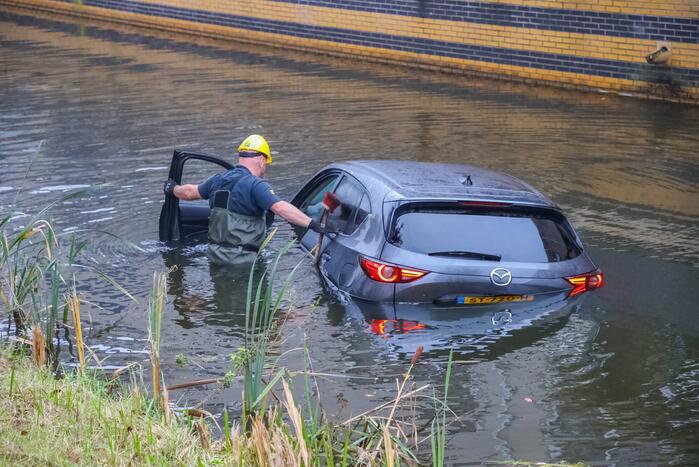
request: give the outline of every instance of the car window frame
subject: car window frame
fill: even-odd
[[[300,190],[291,201],[291,204],[298,208],[299,208],[302,203],[323,181],[331,176],[336,175],[342,176],[344,171],[337,169],[328,169],[330,170],[325,170],[317,174],[308,182]]]
[[[180,213],[180,206],[179,199],[174,196],[165,195],[165,199],[158,219],[159,227],[159,240],[165,242],[177,242],[182,240],[182,234],[183,228]],[[235,166],[224,159],[211,155],[175,149],[169,167],[168,177],[176,181],[177,184],[181,183],[186,163],[191,160],[198,160],[214,164],[219,166],[224,170],[229,170]]]

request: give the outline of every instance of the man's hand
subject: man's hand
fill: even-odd
[[[174,196],[174,190],[177,185],[176,181],[172,179],[168,179],[164,184],[163,189],[164,194],[170,196]]]
[[[312,219],[308,226],[308,228],[312,230],[317,233],[326,235],[329,234],[334,234],[339,232],[339,230],[333,227],[326,225],[322,224]]]

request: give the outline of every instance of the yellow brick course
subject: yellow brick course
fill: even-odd
[[[640,63],[644,62],[644,56],[654,50],[657,42],[627,38],[553,31],[418,18],[394,15],[340,10],[333,8],[314,7],[258,0],[238,2],[184,0],[139,0],[145,3],[160,4],[220,13],[249,16],[262,19],[269,19],[368,32],[381,33],[466,44],[489,46],[549,53],[619,60]],[[699,44],[672,43],[673,60],[687,64],[682,66],[699,68]]]
[[[145,3],[162,4],[214,12],[293,22],[299,22],[315,26],[335,27],[366,32],[374,32],[469,44],[569,55],[643,63],[646,54],[655,49],[657,42],[626,38],[500,26],[426,19],[376,13],[344,11],[333,8],[312,7],[258,0],[251,0],[245,3],[186,0],[140,0]],[[674,43],[672,47],[674,65],[692,68],[699,67],[699,44]]]

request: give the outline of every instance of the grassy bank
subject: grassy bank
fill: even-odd
[[[329,444],[315,452],[295,430],[303,424],[290,392],[286,391],[286,399],[282,405],[289,411],[282,418],[279,407],[269,409],[266,414],[253,420],[245,433],[234,422],[223,437],[213,438],[209,421],[181,413],[167,417],[137,386],[114,386],[99,374],[67,373],[59,379],[50,371],[37,368],[30,357],[6,346],[1,346],[0,354],[0,465],[197,465],[268,466],[333,465],[335,448]],[[344,459],[337,457],[338,465],[372,464],[372,461],[362,462],[356,456],[356,450],[347,446]],[[327,424],[324,428],[330,434],[333,430]],[[331,453],[332,459],[329,463],[326,453]]]
[[[205,448],[190,420],[174,418],[166,425],[161,412],[138,390],[116,390],[103,379],[90,374],[67,373],[58,379],[50,371],[37,369],[29,356],[13,353],[9,347],[5,346],[0,349],[0,465],[61,465],[74,464],[97,465],[122,465],[148,463],[166,465],[226,462],[233,463],[233,457],[216,444]]]
[[[136,385],[122,385],[106,379],[102,373],[67,372],[61,377],[46,369],[37,368],[31,357],[5,344],[0,347],[0,465],[231,465],[259,466],[344,465],[418,465],[404,446],[396,446],[396,436],[377,418],[361,417],[353,424],[337,424],[313,421],[304,417],[295,402],[287,381],[283,379],[278,403],[268,407],[262,415],[250,417],[246,429],[242,430],[239,424],[224,422],[224,436],[212,437],[210,420],[182,412],[167,415]]]

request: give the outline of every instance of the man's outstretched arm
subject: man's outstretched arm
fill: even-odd
[[[203,199],[199,192],[197,185],[191,184],[177,185],[175,181],[169,178],[165,183],[163,190],[166,195],[173,195],[180,199],[185,200],[196,200]]]
[[[323,225],[312,219],[293,205],[285,201],[278,201],[271,206],[271,210],[291,224],[310,229],[318,233],[328,234],[329,233],[335,233],[338,231],[330,226]]]
[[[272,212],[286,220],[288,222],[299,227],[308,228],[311,221],[311,218],[291,204],[285,201],[278,201],[271,206]]]
[[[176,197],[183,200],[198,200],[202,198],[198,190],[198,186],[194,184],[186,184],[184,185],[178,185],[175,187],[173,192]]]

